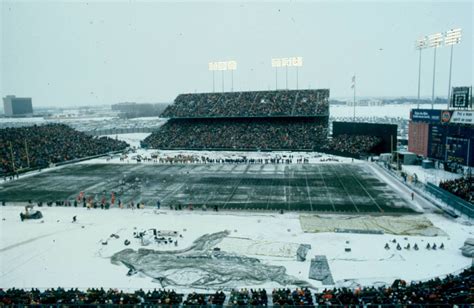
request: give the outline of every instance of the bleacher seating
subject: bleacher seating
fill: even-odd
[[[0,129],[0,171],[0,175],[4,175],[28,168],[42,168],[46,167],[51,163],[57,163],[106,153],[116,151],[124,150],[128,145],[126,142],[105,137],[100,138],[89,136],[82,132],[77,131],[64,124],[47,124],[47,125],[7,128]]]
[[[324,123],[316,120],[300,121],[280,119],[276,120],[261,119],[257,121],[250,119],[236,119],[232,120],[224,119],[215,119],[211,121],[205,120],[170,120],[157,132],[149,136],[142,142],[142,146],[151,148],[172,149],[220,149],[243,150],[313,150],[318,146],[325,143],[327,135],[327,129]]]
[[[456,305],[460,307],[471,307],[474,300],[474,268],[470,267],[457,275],[448,275],[443,278],[435,278],[425,281],[408,283],[400,279],[396,279],[391,285],[378,287],[372,286],[354,288],[335,288],[325,289],[314,294],[307,288],[291,290],[287,288],[272,290],[272,302],[269,303],[266,289],[238,289],[230,291],[229,306],[265,306],[269,305],[280,306],[303,306],[310,307],[315,305],[322,306],[350,306],[415,307],[425,306],[444,307]],[[181,304],[194,306],[211,305],[224,305],[226,296],[224,292],[219,291],[214,294],[206,294],[190,293],[183,304],[183,295],[172,290],[140,290],[128,293],[114,289],[89,289],[82,291],[75,289],[66,290],[62,288],[42,290],[36,289],[27,290],[14,288],[5,290],[0,288],[0,306],[5,305],[143,305],[157,305],[176,306]]]
[[[244,117],[280,117],[303,116],[328,116],[329,112],[329,90],[294,90],[242,92],[216,93],[182,94],[177,97],[172,105],[167,107],[161,116],[167,118],[202,118],[223,117],[227,118]]]

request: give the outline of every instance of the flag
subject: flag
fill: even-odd
[[[354,89],[355,87],[356,77],[355,74],[352,78],[352,82],[351,89]]]

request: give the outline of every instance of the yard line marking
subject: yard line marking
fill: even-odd
[[[367,190],[363,184],[355,177],[353,171],[352,173],[352,169],[350,172],[352,176],[362,188],[364,191],[370,198],[378,208],[379,208],[380,212],[384,212],[377,202]]]
[[[321,171],[321,166],[317,166],[318,172],[323,182],[324,186],[326,190],[327,195],[330,201],[334,211],[336,211],[333,200],[326,183],[323,175]]]
[[[347,196],[349,196],[349,198],[353,204],[355,208],[358,211],[356,212],[360,212],[351,196],[348,192],[342,181],[340,180],[337,170],[335,170],[337,171],[333,173],[337,176],[336,177],[344,190]],[[332,167],[334,166],[329,167],[332,169],[334,169],[336,169]]]
[[[309,189],[308,182],[307,174],[306,170],[304,170],[306,184],[306,188],[308,196],[308,197],[310,204],[311,211],[313,211],[312,202],[312,201]],[[307,168],[303,168],[305,169]]]

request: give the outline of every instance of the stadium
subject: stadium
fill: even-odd
[[[150,118],[124,119],[124,115],[102,107],[98,115],[65,116],[62,110],[52,116],[0,119],[0,306],[150,306],[287,306],[470,307],[474,301],[474,235],[474,183],[471,176],[473,141],[472,88],[454,88],[448,105],[438,110],[412,104],[402,117],[408,128],[406,148],[402,145],[403,131],[392,121],[367,121],[356,117],[355,75],[352,79],[353,105],[333,106],[331,88],[289,87],[263,90],[257,87],[234,90],[234,85],[226,92],[222,72],[222,92],[215,89],[215,71],[236,70],[236,61],[208,63],[213,79],[213,91],[178,91],[168,105],[147,103],[143,110],[134,110],[136,103],[119,103],[114,106],[127,106],[127,115],[150,113]],[[301,68],[302,58],[271,59],[278,83],[278,68]],[[343,108],[347,117],[333,116]]]

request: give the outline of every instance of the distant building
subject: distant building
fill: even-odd
[[[33,115],[32,100],[31,98],[23,98],[17,97],[13,95],[9,95],[3,98],[4,108],[4,112],[6,116],[20,116]]]

